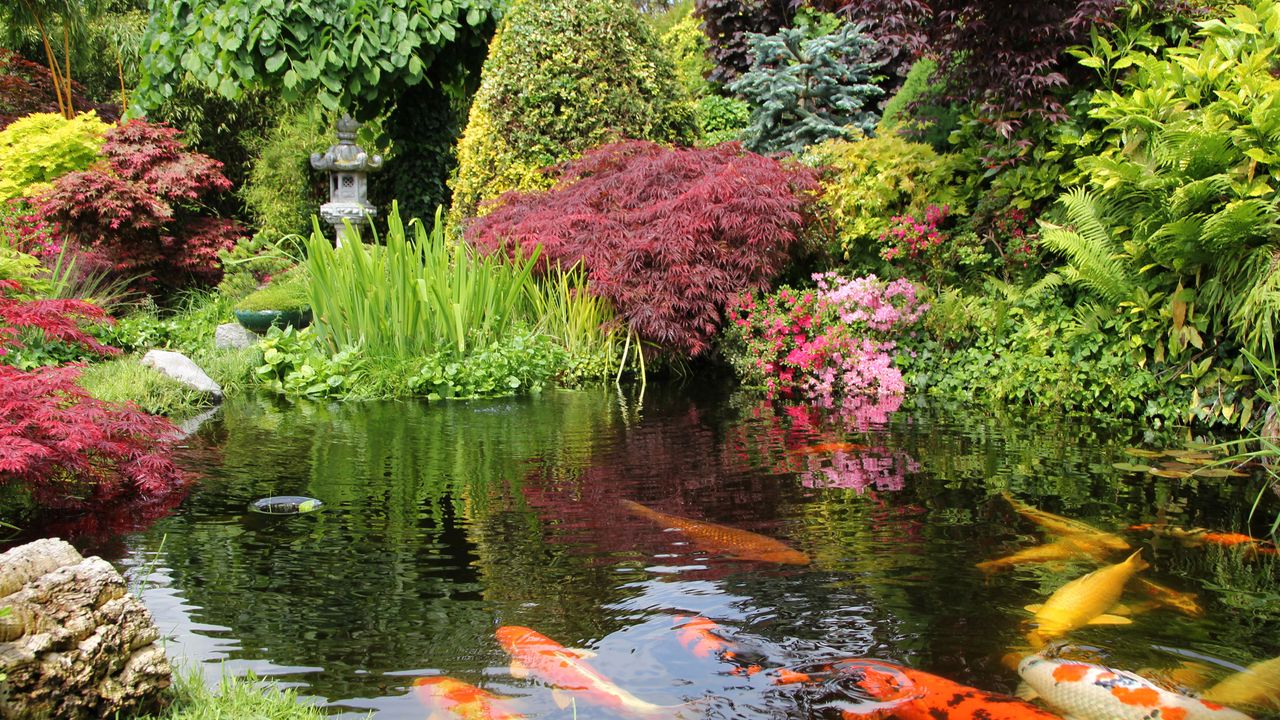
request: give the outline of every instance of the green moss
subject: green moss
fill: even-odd
[[[141,364],[139,356],[133,355],[85,366],[78,383],[94,397],[107,402],[118,403],[132,402],[148,413],[177,417],[190,416],[211,405],[207,396],[186,386],[151,368]]]
[[[278,310],[282,311],[299,310],[310,306],[309,293],[309,278],[302,266],[298,266],[279,277],[267,286],[251,293],[235,305],[234,310],[249,311]]]
[[[586,149],[620,137],[668,142],[693,140],[695,134],[693,115],[687,95],[676,81],[674,68],[649,27],[629,1],[621,0],[517,0],[503,21],[493,42],[458,152],[459,163],[450,218],[454,223],[475,214],[481,202],[510,189],[538,189],[550,182],[538,169],[576,156]]]

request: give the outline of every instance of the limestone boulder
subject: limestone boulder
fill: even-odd
[[[149,350],[141,360],[143,365],[148,366],[200,392],[207,393],[214,401],[221,401],[223,393],[219,384],[211,378],[193,361],[181,353],[161,350]]]
[[[0,676],[0,719],[13,720],[110,718],[153,711],[164,706],[172,673],[151,615],[139,599],[128,593],[124,579],[110,564],[98,557],[83,558],[69,543],[47,538],[0,553],[0,608],[8,608],[7,616],[0,620]]]

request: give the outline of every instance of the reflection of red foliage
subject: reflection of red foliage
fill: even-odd
[[[523,487],[525,499],[544,521],[557,544],[582,548],[580,554],[602,564],[614,563],[619,554],[670,552],[672,543],[686,540],[680,533],[666,532],[649,520],[634,516],[623,507],[620,500],[634,500],[665,513],[725,525],[781,539],[775,517],[789,488],[775,479],[758,473],[740,473],[710,461],[720,456],[717,434],[704,424],[695,409],[686,415],[661,421],[649,420],[642,430],[625,435],[616,449],[579,474],[567,475],[556,464],[538,468],[527,474]],[[730,572],[743,563],[698,552],[716,567],[713,573]]]
[[[157,521],[171,514],[187,496],[191,487],[191,483],[183,483],[160,495],[115,502],[80,513],[58,513],[56,517],[35,517],[31,529],[41,537],[56,537],[67,539],[86,552],[110,558],[124,556],[123,536],[145,530]]]

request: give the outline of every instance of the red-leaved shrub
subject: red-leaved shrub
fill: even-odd
[[[783,265],[805,219],[805,210],[819,187],[813,171],[744,151],[735,142],[705,149],[671,148],[644,141],[627,141],[600,147],[561,167],[558,185],[546,192],[505,194],[496,200],[497,209],[468,226],[466,240],[484,251],[541,245],[546,259],[566,267],[582,261],[588,273],[592,291],[612,301],[620,316],[642,338],[669,350],[696,356],[705,351],[720,326],[725,303],[745,289],[763,289]]]
[[[166,456],[166,440],[174,435],[175,427],[163,417],[151,416],[130,405],[120,406],[96,400],[75,383],[80,368],[74,366],[37,368],[29,373],[0,363],[0,485],[15,481],[24,484],[38,503],[46,507],[78,507],[113,499],[159,494],[179,484],[184,476]],[[18,345],[21,330],[39,330],[47,337],[108,354],[119,351],[101,344],[82,330],[80,322],[110,320],[100,308],[79,300],[24,299],[20,285],[13,280],[0,280],[0,357]]]
[[[166,441],[176,430],[164,417],[148,415],[132,406],[113,405],[93,398],[75,383],[80,368],[73,366],[38,368],[30,373],[0,364],[0,484],[19,481],[28,487],[37,503],[45,507],[79,507],[124,497],[159,495],[178,485],[184,476],[166,455]]]
[[[19,118],[34,113],[56,113],[60,111],[47,67],[29,61],[8,49],[0,48],[0,131]],[[83,87],[78,83],[72,82],[73,107],[78,112],[94,110],[101,119],[110,122],[116,120],[120,114],[118,106],[108,103],[94,103],[85,97]]]
[[[81,246],[105,253],[119,277],[136,278],[135,289],[168,293],[191,284],[213,285],[222,277],[217,252],[231,248],[243,230],[234,220],[203,216],[198,202],[209,194],[228,190],[232,185],[221,172],[221,162],[188,150],[179,139],[179,130],[134,119],[108,131],[102,151],[103,161],[88,170],[65,175],[36,202],[43,218],[58,224],[64,234]]]

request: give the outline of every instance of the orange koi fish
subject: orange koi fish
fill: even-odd
[[[844,452],[865,451],[869,449],[868,446],[855,444],[846,442],[826,442],[805,446],[793,449],[791,452],[801,455],[818,454],[830,454],[838,452]]]
[[[681,645],[691,650],[695,656],[704,658],[714,656],[737,665],[730,673],[735,674],[744,674],[749,676],[761,671],[762,667],[758,664],[738,665],[736,661],[738,653],[734,646],[720,635],[720,627],[710,619],[700,616],[691,618],[687,616],[678,615],[673,618],[677,624],[678,638]]]
[[[527,627],[503,626],[496,631],[498,642],[512,658],[511,672],[514,677],[522,677],[532,674],[542,681],[554,687],[553,696],[561,707],[567,706],[570,700],[560,691],[568,691],[587,702],[637,717],[674,717],[681,706],[663,706],[644,701],[620,687],[586,663],[580,654],[570,650],[553,640]]]
[[[687,535],[693,543],[707,550],[726,553],[739,559],[798,565],[806,565],[811,562],[807,555],[777,540],[754,533],[717,524],[705,522],[659,512],[629,500],[622,500],[623,505],[632,513],[667,528],[674,528]]]
[[[1019,668],[1019,674],[1046,704],[1058,711],[1077,720],[1250,720],[1246,715],[1225,706],[1166,690],[1135,674],[1102,666],[1074,661],[1050,659],[1035,655],[1024,658]]]
[[[504,700],[480,688],[450,677],[433,676],[414,679],[413,685],[415,693],[424,704],[433,710],[427,720],[446,716],[466,720],[523,720],[524,715],[499,709]]]
[[[1273,542],[1256,538],[1242,533],[1217,532],[1202,528],[1180,528],[1166,525],[1146,523],[1129,526],[1132,531],[1149,531],[1154,535],[1173,538],[1188,547],[1197,547],[1209,544],[1225,547],[1242,547],[1253,553],[1270,554],[1277,554],[1278,550]]]
[[[1100,560],[1104,559],[1109,550],[1103,546],[1092,542],[1087,536],[1068,536],[1053,542],[1030,547],[1000,558],[977,563],[975,567],[987,573],[993,573],[1022,564],[1063,561],[1080,557],[1089,557]]]
[[[1114,551],[1121,551],[1130,549],[1130,544],[1118,535],[1100,530],[1084,522],[1044,511],[1022,502],[1006,492],[1001,495],[1019,514],[1053,534],[1075,538],[1085,537],[1088,543]]]
[[[1154,600],[1156,604],[1173,609],[1192,617],[1202,617],[1205,611],[1198,601],[1198,597],[1193,593],[1179,591],[1156,582],[1140,577],[1135,577],[1130,580],[1133,586],[1148,597]]]
[[[1252,664],[1245,670],[1229,676],[1207,690],[1202,694],[1204,699],[1225,704],[1254,707],[1270,711],[1280,710],[1280,657]]]
[[[942,677],[881,661],[865,659],[845,659],[824,667],[821,674],[836,674],[851,682],[877,702],[843,703],[839,706],[843,720],[875,720],[895,717],[899,720],[946,720],[950,718],[969,720],[1061,720],[1059,716],[1014,697],[992,693],[957,683]],[[789,676],[775,680],[776,684],[813,681],[810,674],[789,671]]]

